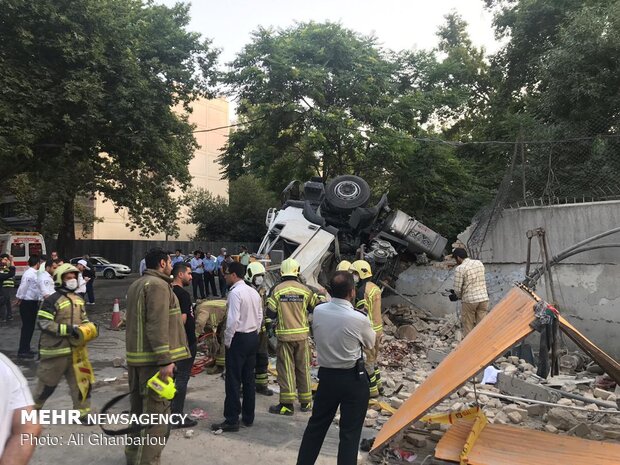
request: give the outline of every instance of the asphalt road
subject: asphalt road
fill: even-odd
[[[220,375],[207,375],[203,372],[190,379],[185,409],[186,414],[197,408],[206,411],[207,419],[200,420],[190,439],[185,437],[186,430],[176,430],[172,432],[162,456],[162,465],[170,465],[180,463],[210,463],[226,465],[261,462],[290,464],[295,462],[301,438],[310,414],[297,411],[293,417],[281,417],[267,413],[269,406],[277,402],[277,395],[271,397],[257,396],[255,425],[251,428],[242,428],[239,433],[213,435],[210,430],[210,423],[221,421],[224,401],[224,381]],[[90,319],[100,324],[100,337],[88,344],[89,356],[95,372],[96,380],[91,400],[94,411],[98,411],[111,398],[127,391],[127,372],[124,366],[125,348],[125,332],[108,330],[114,299],[119,298],[123,310],[128,287],[138,276],[134,275],[124,279],[108,280],[98,278],[95,283],[96,305],[87,307]],[[31,464],[44,465],[60,463],[71,465],[95,464],[108,465],[125,463],[123,447],[118,445],[100,445],[102,436],[107,439],[96,426],[45,425],[42,437],[61,441],[55,445],[38,445]],[[8,325],[0,326],[0,351],[12,358],[20,367],[27,378],[32,389],[36,383],[37,362],[16,360],[20,326],[19,311],[15,309],[16,318]],[[317,465],[334,464],[336,459],[338,440],[338,427],[332,424]],[[51,409],[71,409],[71,401],[66,383],[63,379],[44,407]],[[69,438],[76,433],[85,437],[85,445],[68,444]],[[374,436],[376,431],[364,429],[363,437]],[[36,330],[31,347],[35,348],[40,335]],[[118,412],[128,408],[128,402],[119,406]],[[271,375],[270,381],[275,387],[275,378]],[[89,444],[89,439],[94,440],[95,444]]]

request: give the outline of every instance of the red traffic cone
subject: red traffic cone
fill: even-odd
[[[114,330],[119,329],[119,327],[121,323],[121,318],[119,304],[119,300],[117,297],[114,301],[113,311],[112,316],[110,328]]]

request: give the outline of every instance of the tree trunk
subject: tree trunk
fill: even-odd
[[[75,197],[70,197],[65,200],[63,206],[62,222],[59,229],[57,245],[57,249],[59,256],[67,260],[70,258],[70,254],[74,253],[75,241]]]

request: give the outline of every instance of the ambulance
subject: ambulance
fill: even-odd
[[[14,265],[16,268],[16,277],[21,277],[28,267],[28,260],[31,256],[36,255],[40,256],[46,253],[46,248],[43,236],[35,232],[9,232],[4,234],[0,234],[0,254],[5,253],[9,254],[13,257]]]

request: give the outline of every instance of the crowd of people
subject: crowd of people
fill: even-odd
[[[127,293],[126,330],[126,356],[132,414],[182,414],[189,381],[197,350],[197,335],[213,333],[211,349],[216,361],[213,373],[225,372],[225,398],[222,421],[211,424],[212,430],[231,433],[255,423],[255,394],[274,395],[268,384],[269,333],[277,338],[276,365],[279,400],[267,410],[271,415],[294,416],[297,403],[302,412],[312,412],[303,437],[297,460],[298,465],[314,464],[336,412],[340,408],[338,464],[354,464],[369,398],[382,395],[381,376],[378,366],[383,332],[381,290],[374,282],[371,264],[364,260],[339,262],[325,289],[313,289],[303,282],[299,263],[290,257],[279,265],[279,281],[267,286],[265,266],[244,249],[235,261],[223,248],[217,258],[198,249],[188,261],[179,249],[173,254],[154,248],[146,253],[141,277],[131,284]],[[33,397],[24,392],[23,378],[4,358],[0,358],[0,369],[13,373],[8,381],[15,384],[21,408],[42,408],[63,378],[67,381],[73,403],[83,421],[89,420],[92,372],[85,345],[98,334],[86,314],[89,262],[82,258],[74,265],[64,262],[54,253],[46,260],[31,256],[17,292],[22,326],[18,355],[23,358],[34,358],[30,344],[35,325],[41,329],[37,383]],[[463,325],[475,326],[486,313],[489,303],[484,280],[484,266],[478,261],[469,259],[464,249],[456,249],[453,254],[457,261],[454,296],[463,300]],[[170,430],[167,424],[156,424],[129,435],[145,435],[162,440],[146,444],[135,441],[124,450],[129,465],[158,464]],[[155,377],[165,383],[173,378],[177,393],[169,400],[148,386]],[[15,273],[11,256],[1,255],[0,282],[10,284]],[[309,342],[311,333],[316,347],[319,383],[314,395],[310,373],[312,355]],[[0,446],[13,449],[5,426],[0,425]],[[194,427],[198,423],[189,417],[176,428]],[[217,294],[209,276],[223,278]],[[209,295],[205,283],[211,288],[213,299],[203,300]],[[191,284],[195,303],[187,289]],[[10,305],[4,314],[10,317]]]

